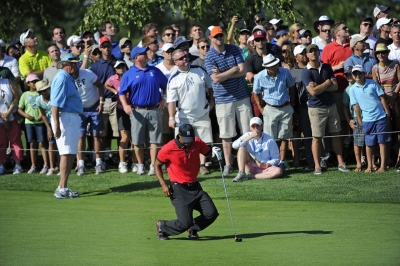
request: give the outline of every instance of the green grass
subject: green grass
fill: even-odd
[[[0,176],[0,265],[47,265],[62,264],[85,265],[388,265],[399,265],[400,259],[400,204],[400,175],[393,170],[382,174],[342,173],[333,168],[319,177],[299,169],[290,170],[285,178],[270,180],[255,180],[239,183],[232,183],[233,174],[226,177],[227,186],[237,233],[244,239],[242,243],[235,243],[220,173],[216,167],[210,176],[199,176],[202,186],[212,197],[220,213],[216,222],[200,234],[201,240],[189,241],[184,234],[173,237],[171,241],[157,241],[155,230],[155,222],[160,219],[175,219],[175,213],[169,199],[165,198],[155,177],[141,176],[130,173],[122,175],[115,168],[100,175],[94,175],[92,171],[82,177],[72,174],[68,185],[81,193],[80,199],[64,200],[55,200],[52,195],[60,177],[54,175],[50,177],[36,174],[6,175]]]

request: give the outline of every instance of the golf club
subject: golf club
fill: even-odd
[[[212,148],[213,156],[215,156],[218,160],[222,176],[223,184],[227,202],[232,226],[234,233],[235,242],[242,242],[242,238],[238,237],[236,233],[236,232],[232,215],[232,213],[228,196],[227,188],[226,187],[226,183],[224,177],[222,163],[222,153],[221,149],[217,147],[214,147]]]

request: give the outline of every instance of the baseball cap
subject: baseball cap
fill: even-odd
[[[376,6],[373,11],[374,18],[375,17],[377,17],[380,12],[385,12],[389,10],[391,8],[388,6],[380,5],[376,5]]]
[[[319,47],[315,44],[312,44],[308,45],[306,49],[307,53],[308,53],[313,49],[317,49],[319,52]]]
[[[365,72],[364,68],[360,65],[355,65],[354,67],[353,65],[352,72],[352,73],[356,71],[362,72],[365,73]]]
[[[185,143],[192,142],[194,141],[195,137],[194,131],[193,127],[189,124],[182,124],[179,128],[179,134],[180,134],[182,139]]]
[[[253,33],[258,30],[265,31],[266,33],[266,30],[263,26],[259,25],[258,25],[254,27],[252,31]]]
[[[259,31],[256,31],[253,33],[254,39],[260,38],[264,38],[265,40],[266,36],[266,32],[261,30],[257,30]]]
[[[258,117],[254,117],[252,118],[251,118],[250,122],[250,126],[254,125],[252,124],[262,125],[262,120]]]
[[[294,49],[293,53],[294,55],[295,56],[302,53],[306,48],[306,46],[302,45],[297,45]]]
[[[183,36],[179,36],[178,39],[177,37],[174,43],[175,49],[178,49],[180,45],[184,43],[188,43],[190,47],[191,45],[192,47],[193,41],[194,40],[188,40],[184,37]]]
[[[347,66],[344,70],[344,74],[351,74],[352,72],[353,66]]]
[[[390,51],[387,46],[386,44],[382,43],[378,43],[375,47],[375,52]]]
[[[240,29],[239,35],[244,34],[242,33],[247,33],[251,35],[251,34],[250,30],[246,29],[242,29],[241,31]]]
[[[168,51],[169,49],[173,49],[176,47],[171,43],[164,43],[161,49],[163,49],[161,50],[165,52]]]
[[[126,65],[125,61],[121,60],[117,60],[113,67],[116,68],[120,65],[123,64],[126,66]]]
[[[254,35],[252,35],[248,38],[247,43],[248,44],[252,41],[254,41]]]
[[[122,38],[119,42],[119,46],[121,49],[122,45],[124,45],[128,40],[131,44],[132,43],[129,38],[123,37],[125,38]]]
[[[216,26],[211,30],[210,35],[212,37],[213,37],[219,34],[224,34],[224,33],[221,27],[220,26]]]
[[[73,35],[71,36],[67,39],[67,45],[70,46],[77,44],[83,41],[82,40],[80,37],[76,35]]]
[[[299,38],[304,37],[305,34],[308,33],[309,33],[310,36],[312,36],[312,34],[310,30],[305,29],[301,29],[299,32]]]
[[[373,24],[373,18],[371,17],[367,17],[365,18],[360,22],[364,22],[369,21]]]
[[[79,57],[77,57],[73,54],[71,53],[67,53],[69,54],[66,54],[61,57],[61,61],[57,63],[57,68],[60,69],[61,69],[62,65],[63,62],[67,62],[67,61],[72,63],[76,63],[80,62],[80,61]]]
[[[378,20],[376,23],[376,25],[377,29],[380,29],[380,27],[389,23],[393,21],[392,20],[391,18],[384,17],[379,19]]]
[[[17,44],[20,44],[20,39],[19,38],[15,38],[10,42],[10,46],[13,46]]]
[[[83,31],[81,34],[80,38],[83,39],[85,35],[90,34],[94,36],[94,34],[90,31]]]
[[[4,41],[0,39],[0,47],[5,47],[6,45]]]
[[[93,45],[92,46],[91,54],[93,55],[95,51],[99,51],[100,53],[99,47],[100,46],[95,44]]]
[[[364,41],[369,38],[367,37],[369,36],[363,36],[356,34],[358,35],[353,35],[351,39],[350,40],[350,47],[352,48],[358,43],[356,42]]]
[[[270,24],[275,25],[278,23],[283,23],[284,22],[283,19],[279,18],[281,19],[279,19],[273,18],[275,19],[271,19],[269,22]]]
[[[209,26],[207,29],[205,34],[207,38],[209,38],[211,31],[215,26],[211,25],[213,26]]]
[[[110,39],[108,37],[104,36],[99,39],[99,43],[100,47],[103,43],[107,42],[110,42],[111,43]]]
[[[50,85],[46,82],[42,80],[40,81],[39,81],[35,84],[36,90],[37,92],[45,90],[48,88],[50,88]]]
[[[24,46],[25,46],[25,41],[29,34],[33,34],[35,32],[31,29],[27,29],[29,30],[24,31],[20,36],[19,42]]]
[[[148,47],[141,47],[137,46],[133,48],[131,52],[131,58],[133,59],[139,54],[145,53],[148,49]]]
[[[26,80],[25,78],[26,83],[31,82],[36,80],[40,80],[38,76],[35,74],[29,74],[26,78]]]

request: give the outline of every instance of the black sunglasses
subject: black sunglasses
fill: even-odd
[[[84,49],[84,45],[76,45],[74,46],[78,49]]]
[[[179,58],[175,59],[175,61],[181,61],[185,59],[188,59],[188,55],[186,53],[185,55]]]
[[[310,37],[311,39],[311,35],[310,34],[306,34],[301,37],[306,38]]]
[[[284,49],[283,48],[282,53],[286,53],[287,51],[288,50]]]
[[[370,23],[362,23],[363,26],[367,27],[371,27],[374,26]]]
[[[381,54],[387,54],[390,52],[388,51],[375,51],[375,53],[376,55]]]
[[[217,38],[222,38],[225,36],[222,34],[218,34],[213,37],[219,39]]]
[[[176,35],[173,33],[165,33],[164,36],[168,36],[168,37]]]
[[[259,18],[261,19],[254,21],[257,23],[259,23],[265,21],[265,18]]]
[[[106,48],[110,48],[113,46],[109,43],[105,44],[100,45],[100,47],[104,49]]]
[[[342,28],[342,30],[347,31],[348,31],[348,27],[346,26]]]
[[[258,38],[253,40],[256,42],[261,42],[267,40],[263,38]]]
[[[124,44],[120,47],[123,49],[128,47],[132,47],[132,44],[130,43],[126,43],[128,44]]]
[[[204,48],[210,49],[210,45],[207,45],[199,47],[203,50],[206,49]]]
[[[329,29],[322,29],[321,32],[327,33],[325,32],[331,33],[331,30]]]
[[[352,74],[356,76],[363,74],[364,74],[364,72],[356,71],[352,72]]]

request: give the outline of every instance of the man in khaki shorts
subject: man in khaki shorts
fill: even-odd
[[[249,97],[244,86],[244,79],[246,72],[244,61],[242,55],[241,49],[235,45],[224,44],[224,33],[221,27],[217,26],[211,30],[210,36],[212,37],[212,47],[206,55],[205,60],[206,69],[212,80],[213,93],[216,104],[216,112],[224,154],[225,164],[223,173],[228,176],[232,171],[231,162],[232,144],[231,146],[232,138],[236,136],[236,118],[237,120],[241,135],[246,131],[252,115],[252,111]]]
[[[294,111],[292,105],[295,105],[295,82],[288,69],[279,67],[280,60],[271,54],[263,57],[263,63],[262,65],[265,69],[257,74],[254,78],[253,88],[254,98],[257,105],[264,118],[264,132],[273,138],[281,140],[280,147],[280,160],[279,165],[283,170],[289,168],[285,161],[286,152],[288,147],[288,140],[292,135],[292,118]],[[266,103],[265,107],[262,106],[260,94],[263,93],[263,99]]]
[[[174,129],[177,136],[178,130],[177,124],[190,124],[194,129],[195,136],[200,138],[204,142],[209,145],[213,143],[212,134],[211,123],[209,115],[209,110],[213,108],[214,104],[214,100],[211,85],[211,79],[204,69],[198,66],[189,65],[189,58],[184,50],[176,49],[173,53],[173,58],[178,70],[170,77],[167,87],[167,99],[169,115],[169,126]],[[209,171],[205,165],[206,160],[206,156],[200,154],[200,174],[209,174]]]
[[[328,64],[319,63],[319,50],[318,46],[314,44],[309,44],[306,49],[307,55],[309,62],[303,71],[302,76],[302,81],[307,90],[309,113],[313,139],[312,144],[312,150],[315,166],[314,174],[318,175],[322,174],[320,162],[320,149],[322,137],[325,135],[325,129],[327,128],[329,133],[333,136],[339,135],[341,130],[340,119],[336,106],[333,93],[338,88],[336,80],[333,73],[332,67]],[[342,155],[342,148],[340,140],[338,137],[332,139],[332,145],[338,161],[338,170],[345,172],[349,172],[349,170],[344,163]]]

